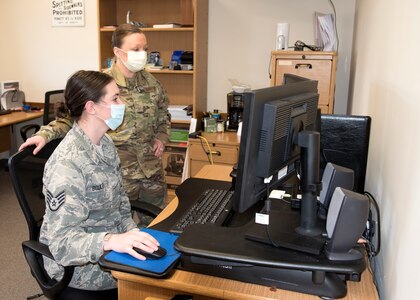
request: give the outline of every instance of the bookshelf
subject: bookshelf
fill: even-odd
[[[193,105],[192,116],[200,120],[207,107],[207,63],[208,29],[208,0],[98,0],[98,12],[99,62],[100,69],[106,68],[108,59],[113,57],[113,52],[111,48],[111,41],[112,33],[119,24],[126,23],[127,11],[131,12],[130,20],[147,24],[146,28],[140,28],[145,32],[148,42],[148,52],[159,51],[164,65],[168,67],[174,50],[194,51],[194,68],[190,71],[172,70],[166,69],[149,71],[162,83],[168,94],[170,105]],[[171,23],[180,23],[183,27],[169,28],[153,28],[154,24]],[[188,125],[189,121],[172,120],[173,125],[182,124]]]

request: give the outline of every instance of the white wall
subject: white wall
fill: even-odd
[[[43,102],[45,91],[55,89],[64,88],[67,79],[75,70],[86,69],[98,70],[98,58],[97,8],[96,1],[85,0],[85,27],[51,27],[51,0],[45,0],[30,1],[24,0],[0,0],[0,35],[1,39],[0,54],[0,80],[20,80],[22,89],[25,93],[27,101]]]
[[[268,68],[271,51],[275,49],[276,24],[280,22],[290,22],[290,32],[289,45],[293,45],[295,41],[299,39],[309,44],[313,44],[313,11],[332,13],[332,8],[327,0],[261,0],[209,0],[209,43],[208,110],[220,109],[226,113],[226,94],[231,90],[228,78],[235,78],[242,82],[251,84],[253,88],[269,86]],[[27,1],[23,0],[0,0],[0,32],[1,36],[0,59],[0,80],[19,79],[29,101],[43,101],[43,95],[46,90],[62,88],[70,74],[79,69],[98,69],[97,8],[97,1],[85,0],[86,27],[55,28],[51,27],[50,0]],[[336,86],[336,113],[346,113],[347,104],[350,58],[353,35],[354,0],[334,0],[337,11],[337,23],[340,40],[340,44]]]
[[[261,88],[271,85],[268,73],[271,51],[275,49],[276,24],[282,22],[290,23],[289,46],[293,46],[296,40],[301,40],[308,44],[314,44],[313,29],[313,15],[315,11],[326,13],[333,13],[332,8],[327,0],[296,0],[292,1],[284,0],[209,0],[209,43],[208,78],[208,110],[219,109],[226,113],[226,94],[231,91],[230,78],[249,84],[254,88]],[[348,85],[350,73],[351,51],[353,36],[353,22],[355,1],[334,0],[337,13],[337,23],[340,45],[337,71],[335,113],[347,113]]]
[[[418,30],[420,26],[420,2],[416,0],[395,1],[391,0],[376,0],[364,1],[358,0],[357,9],[351,91],[354,114],[364,114],[372,116],[372,123],[366,189],[372,193],[379,203],[382,216],[382,249],[377,261],[378,265],[376,271],[384,300],[403,299],[414,299],[418,297],[418,268],[420,264],[419,250],[420,246],[418,231],[420,227],[420,191],[419,187],[420,177],[418,170],[420,163],[419,119],[420,105],[419,97],[420,63],[418,52],[420,41]]]

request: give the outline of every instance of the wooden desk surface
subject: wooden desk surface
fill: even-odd
[[[148,297],[156,299],[169,299],[175,294],[190,294],[201,295],[204,297],[198,297],[194,296],[194,299],[231,299],[258,300],[277,299],[310,300],[319,299],[319,297],[285,290],[273,289],[269,287],[222,278],[179,270],[175,270],[169,278],[163,279],[158,279],[115,271],[111,273],[118,279],[119,295],[119,299],[144,299]],[[363,272],[361,282],[347,282],[348,291],[347,296],[341,299],[350,300],[368,300],[379,299],[375,286],[374,286],[371,273],[367,270]],[[197,177],[210,179],[230,181],[229,173],[232,167],[216,165],[206,165],[202,170],[197,173]],[[160,222],[172,213],[176,208],[178,204],[178,200],[176,197],[151,224]]]
[[[237,132],[226,131],[222,133],[214,133],[202,132],[201,135],[202,137],[206,138],[209,143],[214,143],[218,145],[224,145],[222,144],[231,145],[235,145],[239,146],[241,137],[237,135]],[[196,139],[190,138],[189,142],[197,143],[201,143],[200,139]]]
[[[9,114],[1,115],[0,116],[0,127],[6,126],[26,121],[37,118],[43,116],[43,111],[26,112],[20,111],[18,112],[13,112]]]

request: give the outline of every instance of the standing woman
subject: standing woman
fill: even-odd
[[[60,279],[63,274],[63,266],[76,266],[71,282],[64,292],[68,299],[117,299],[116,281],[109,272],[103,271],[98,264],[99,257],[108,250],[127,253],[139,259],[146,259],[134,251],[133,246],[152,252],[158,249],[158,242],[149,234],[139,231],[131,216],[131,211],[129,201],[123,189],[119,158],[115,147],[111,139],[106,133],[109,129],[114,130],[121,124],[124,114],[125,105],[119,100],[119,90],[113,78],[106,74],[94,71],[78,71],[68,80],[65,91],[65,105],[69,115],[74,121],[71,129],[46,163],[43,180],[43,190],[46,200],[46,209],[40,234],[40,241],[48,246],[55,260],[44,258],[46,268],[51,278]],[[80,289],[85,294],[85,298],[80,296]]]
[[[165,146],[169,139],[170,119],[168,108],[169,101],[160,83],[148,72],[144,70],[147,60],[147,40],[145,34],[136,26],[128,24],[123,24],[116,29],[112,38],[112,46],[115,57],[114,64],[104,72],[112,76],[115,80],[120,89],[120,95],[123,100],[130,108],[126,110],[123,126],[112,135],[113,140],[117,148],[122,162],[123,176],[125,181],[124,186],[131,201],[138,198],[144,201],[163,207],[166,190],[161,157]]]
[[[126,108],[123,122],[121,126],[109,134],[117,147],[121,162],[124,186],[128,196],[131,201],[139,200],[163,207],[166,194],[166,188],[161,157],[165,146],[169,139],[170,127],[170,116],[168,112],[168,98],[161,84],[148,72],[144,70],[147,59],[147,40],[145,34],[136,26],[128,24],[122,24],[114,31],[112,39],[113,52],[115,56],[113,65],[103,72],[112,76],[120,89],[120,97]],[[36,134],[21,145],[20,149],[33,144],[38,145],[34,151],[35,155],[47,142],[62,137],[70,130],[72,122],[70,118],[60,118],[43,127]]]

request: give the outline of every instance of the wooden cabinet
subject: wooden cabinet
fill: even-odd
[[[272,77],[271,78],[271,86],[283,84],[283,77],[284,73],[289,73],[312,79],[318,80],[318,91],[320,95],[318,108],[321,108],[322,113],[328,114],[332,114],[334,110],[334,98],[336,71],[337,59],[337,52],[333,52],[297,51],[272,51],[271,62]]]
[[[165,69],[150,71],[162,84],[167,91],[171,105],[193,105],[193,118],[201,119],[202,113],[206,111],[207,97],[207,59],[208,37],[208,0],[98,0],[99,44],[99,60],[100,69],[106,68],[109,59],[113,58],[113,52],[111,46],[112,33],[117,25],[126,23],[127,12],[131,11],[130,20],[147,24],[146,28],[141,28],[146,34],[148,42],[148,52],[159,51],[164,65],[168,67],[174,50],[194,51],[194,66],[192,71],[185,71]],[[178,23],[186,25],[178,28],[153,28],[154,24],[170,23]],[[177,121],[173,123],[188,123],[188,121]]]
[[[189,139],[189,148],[188,152],[189,162],[189,177],[194,177],[203,166],[211,164],[210,151],[212,152],[212,156],[213,164],[220,165],[225,165],[232,166],[236,163],[238,159],[240,139],[236,132],[226,132],[222,133],[202,133],[202,137],[206,139],[210,147],[210,149],[204,139],[196,138],[198,139]]]

